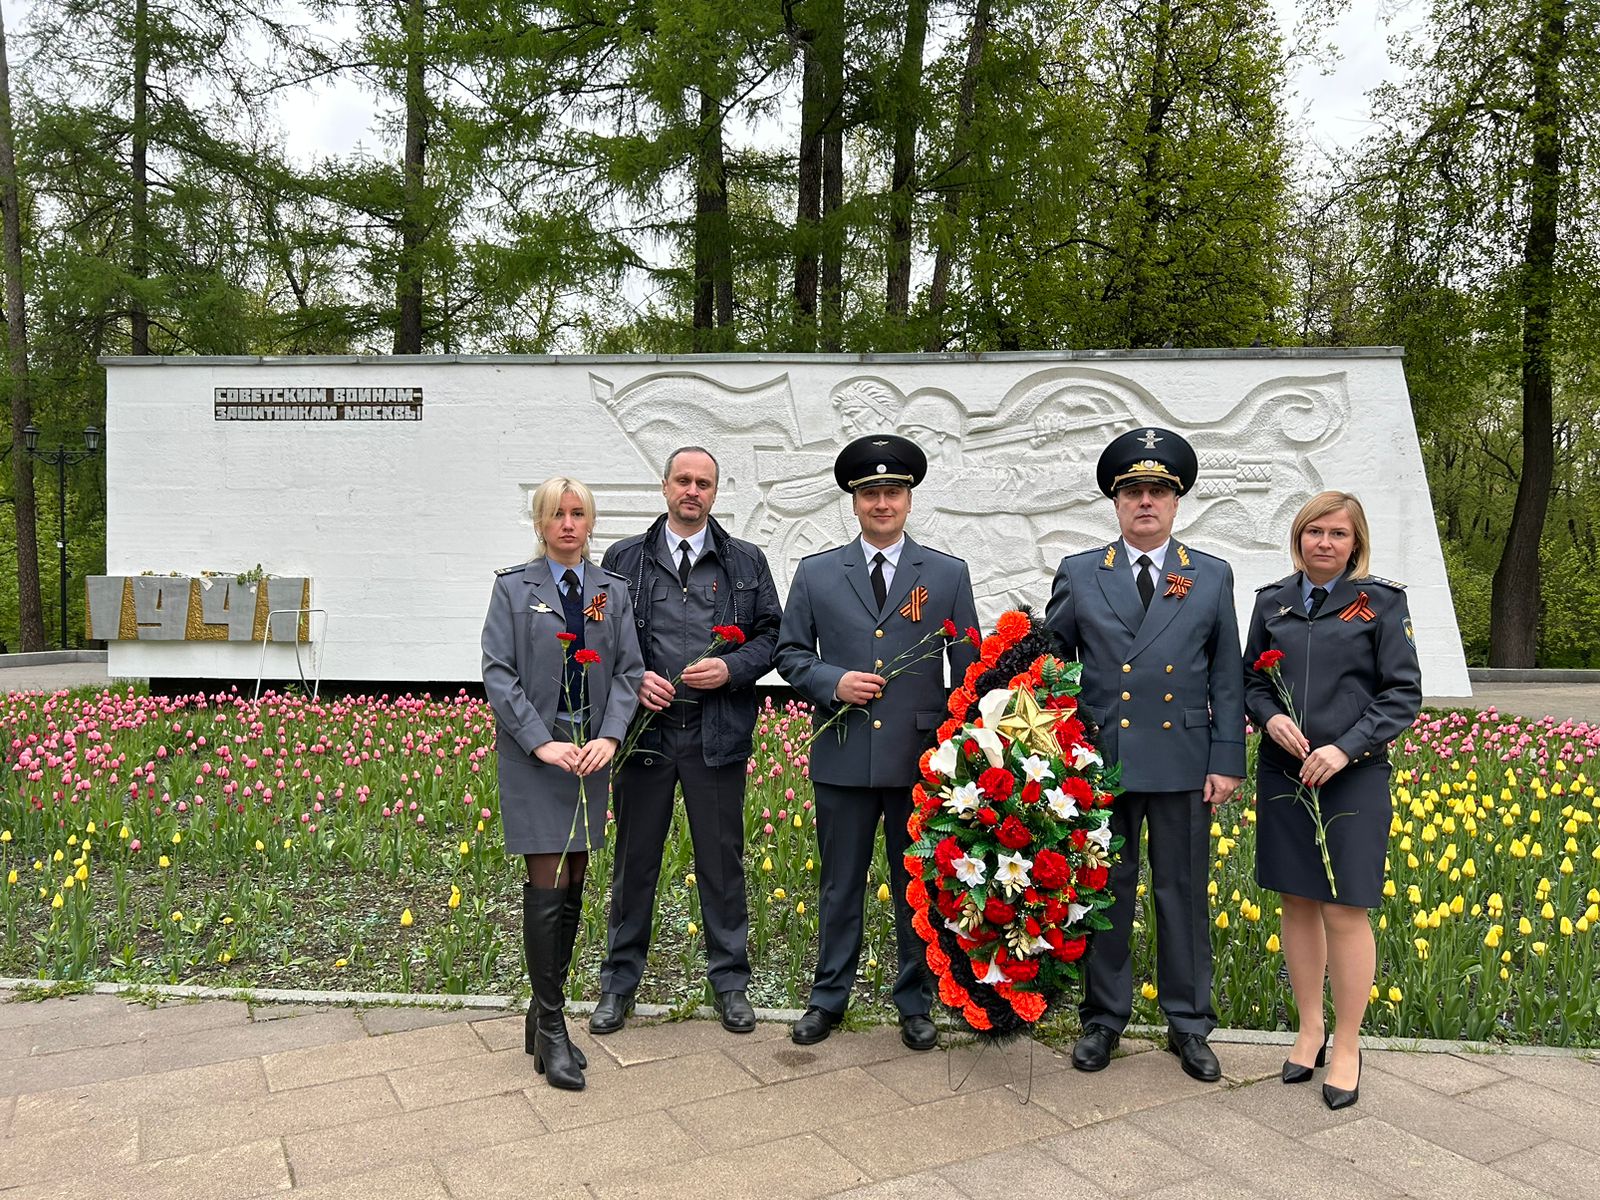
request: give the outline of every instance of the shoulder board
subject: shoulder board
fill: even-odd
[[[1181,555],[1186,554],[1192,559],[1204,560],[1209,562],[1226,565],[1226,560],[1214,555],[1185,544],[1173,542],[1173,552]]]
[[[1407,585],[1401,582],[1391,580],[1373,575],[1352,581],[1357,585],[1376,584],[1399,591],[1404,591]]]
[[[945,551],[935,548],[919,542],[918,545],[925,551],[939,557],[958,563],[963,563],[966,561]]]
[[[1263,592],[1272,589],[1280,588],[1292,580],[1295,576],[1291,575],[1262,585],[1255,589],[1257,593]]]
[[[821,557],[832,554],[844,549],[850,544],[847,542],[842,545],[831,547],[803,556],[800,561],[807,561],[813,558]]]
[[[601,567],[600,570],[603,575],[626,585],[630,582],[626,576],[610,570]]]
[[[494,573],[498,576],[502,576],[521,571],[527,566],[527,562],[525,561],[497,569]]]
[[[1104,566],[1114,566],[1120,555],[1121,549],[1121,541],[1116,541],[1066,555],[1066,559],[1078,559],[1093,560]]]

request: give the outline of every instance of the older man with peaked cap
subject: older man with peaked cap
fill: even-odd
[[[1140,827],[1147,825],[1157,943],[1157,987],[1168,1025],[1167,1045],[1189,1075],[1206,1082],[1220,1080],[1220,1065],[1206,1038],[1217,1023],[1212,998],[1207,882],[1212,811],[1237,789],[1245,768],[1243,685],[1231,566],[1171,537],[1180,497],[1194,485],[1198,463],[1190,443],[1172,430],[1142,427],[1119,436],[1103,451],[1096,471],[1101,490],[1113,503],[1122,534],[1106,545],[1062,559],[1044,619],[1068,656],[1083,662],[1081,704],[1102,730],[1100,745],[1108,763],[1120,763],[1123,792],[1112,809],[1112,831],[1124,839],[1121,858],[1110,875],[1112,928],[1095,935],[1087,962],[1081,1016],[1084,1031],[1073,1050],[1073,1066],[1089,1072],[1105,1068],[1132,1013],[1130,938],[1138,882]]]

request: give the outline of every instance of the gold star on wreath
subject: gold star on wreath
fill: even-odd
[[[1011,713],[998,720],[996,731],[1036,753],[1046,758],[1059,754],[1059,747],[1054,735],[1054,727],[1060,714],[1042,709],[1030,688],[1023,687],[1018,689]]]

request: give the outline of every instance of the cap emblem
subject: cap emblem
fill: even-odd
[[[1153,450],[1157,443],[1164,440],[1156,434],[1153,429],[1147,429],[1144,434],[1142,441],[1143,446],[1148,450]]]

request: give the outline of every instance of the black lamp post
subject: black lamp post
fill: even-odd
[[[60,635],[61,649],[67,649],[68,594],[67,589],[67,537],[65,507],[65,491],[66,467],[90,459],[99,451],[100,431],[91,425],[83,430],[83,450],[70,449],[58,444],[52,451],[38,448],[40,431],[30,423],[24,430],[24,448],[31,457],[56,467],[58,479],[58,524]]]

